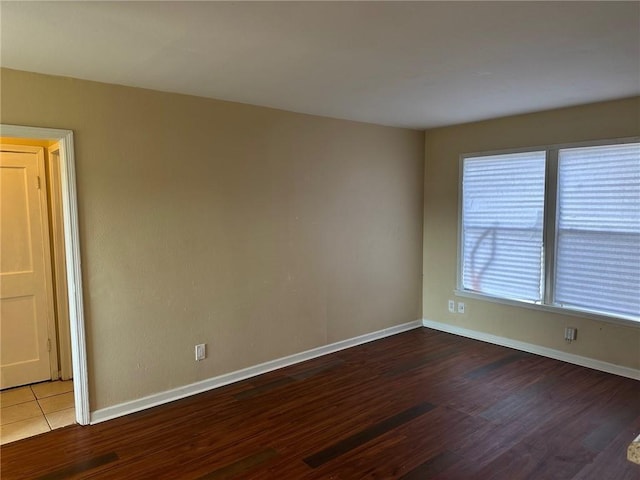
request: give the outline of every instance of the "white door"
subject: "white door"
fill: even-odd
[[[12,146],[1,145],[0,152],[0,389],[52,379],[51,369],[49,333],[53,318],[53,301],[51,283],[51,271],[44,171],[44,155],[42,147]]]

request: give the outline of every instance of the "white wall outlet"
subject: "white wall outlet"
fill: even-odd
[[[576,340],[577,338],[577,329],[574,327],[566,327],[565,329],[565,333],[564,338],[567,343],[571,343],[571,342]]]
[[[464,302],[458,302],[457,305],[457,312],[460,314],[464,314],[465,312],[465,306]]]
[[[455,313],[455,301],[450,299],[449,301],[448,299],[448,311],[451,313]]]
[[[205,359],[206,357],[206,344],[199,344],[195,346],[195,357],[196,361],[200,361]]]

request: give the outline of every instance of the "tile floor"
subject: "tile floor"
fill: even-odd
[[[46,382],[0,391],[0,444],[4,444],[32,436],[75,423],[75,414],[73,388],[73,380],[65,381]]]

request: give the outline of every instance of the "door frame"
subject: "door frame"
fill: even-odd
[[[71,347],[71,340],[68,307],[65,252],[64,247],[64,225],[62,215],[62,202],[59,151],[59,143],[55,143],[47,148],[48,158],[46,168],[48,193],[49,199],[52,265],[54,265],[53,278],[55,305],[55,319],[57,339],[57,349],[59,360],[59,371],[55,373],[63,380],[68,380],[73,377]]]
[[[78,207],[76,185],[73,131],[67,130],[33,127],[16,125],[0,124],[0,136],[18,138],[54,141],[59,142],[59,162],[61,186],[63,226],[65,252],[69,319],[71,334],[72,368],[73,369],[76,422],[81,425],[88,425],[90,421],[86,345],[80,248],[78,220]]]

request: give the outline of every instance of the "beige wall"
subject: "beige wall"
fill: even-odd
[[[420,132],[310,116],[232,103],[2,69],[0,114],[2,123],[74,130],[87,333],[91,410],[96,410],[305,350],[421,318],[422,221],[424,134]],[[208,343],[208,360],[194,362],[194,344]]]
[[[453,297],[456,284],[458,209],[458,175],[459,155],[465,153],[640,135],[640,98],[615,101],[499,119],[427,131],[425,140],[426,148],[424,218],[424,259],[423,312],[426,319],[526,342],[636,369],[640,368],[640,329],[582,318],[502,305],[474,299]],[[449,314],[446,300],[455,299],[465,301],[466,314]],[[563,340],[564,326],[578,327],[578,340],[568,345]]]

